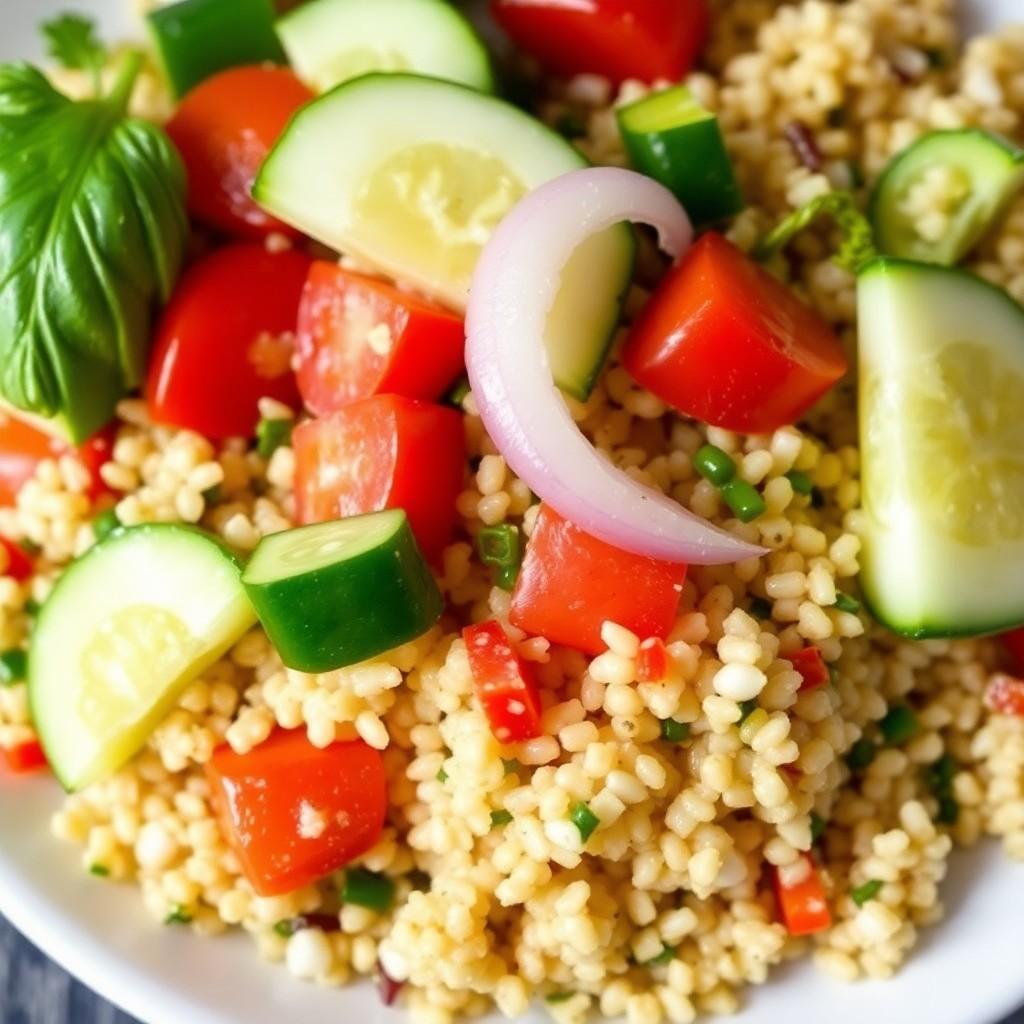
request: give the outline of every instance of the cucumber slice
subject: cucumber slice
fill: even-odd
[[[378,0],[375,4],[362,0],[312,0],[278,20],[278,31],[293,69],[305,83],[322,93],[343,82],[373,71],[409,71],[457,82],[485,92],[494,92],[495,82],[487,50],[468,20],[446,0]]]
[[[371,74],[344,84],[299,111],[262,167],[252,193],[264,208],[325,244],[355,256],[456,309],[465,309],[470,281],[479,253],[498,223],[520,198],[542,183],[585,165],[585,159],[566,141],[529,115],[502,101],[449,82],[403,74]],[[547,344],[555,380],[566,392],[585,400],[604,362],[632,276],[634,241],[630,227],[619,225],[589,239],[576,252],[563,274],[562,289],[549,318]]]
[[[1024,182],[1024,152],[1010,142],[988,132],[970,129],[932,132],[922,137],[892,160],[878,180],[868,210],[880,251],[887,255],[949,266],[956,264],[979,242]]]
[[[282,64],[286,58],[274,29],[274,10],[271,0],[183,0],[154,9],[146,17],[151,38],[175,96],[179,97],[213,74],[228,68],[267,61]]]
[[[913,637],[984,634],[1024,623],[1024,418],[1020,413],[1024,382],[1024,311],[1004,291],[966,272],[924,264],[882,259],[867,266],[858,279],[862,486],[866,524],[861,584],[874,615],[896,632]]]
[[[56,776],[67,789],[76,790],[118,770],[143,746],[152,730],[173,705],[184,686],[215,661],[254,623],[255,617],[241,585],[239,562],[214,539],[192,528],[163,524],[120,529],[92,548],[62,575],[40,613],[31,636],[29,694],[34,722]]]
[[[677,196],[696,225],[701,226],[718,222],[740,211],[744,204],[717,117],[701,105],[686,86],[677,86],[648,96],[618,110],[617,117],[623,141],[633,167],[663,184]]]
[[[404,510],[391,510],[298,528],[263,538],[243,575],[243,583],[270,638],[287,666],[305,672],[327,672],[371,658],[420,636],[436,623],[444,607],[441,594],[418,548]]]

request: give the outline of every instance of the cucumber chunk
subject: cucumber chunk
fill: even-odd
[[[541,123],[508,103],[453,83],[407,74],[371,74],[340,86],[299,111],[264,164],[253,189],[256,200],[270,212],[327,245],[358,258],[460,311],[465,309],[471,276],[482,248],[501,219],[529,190],[587,163],[572,146]],[[620,319],[622,302],[632,277],[634,238],[628,225],[618,225],[585,241],[563,272],[562,287],[548,321],[547,346],[556,383],[568,393],[585,400],[599,374]]]
[[[420,636],[436,623],[443,609],[442,595],[416,544],[404,510],[391,510],[298,528],[263,538],[243,575],[243,583],[272,642],[288,667],[310,673],[327,672],[371,658]]]
[[[872,195],[869,212],[879,250],[890,256],[950,266],[959,262],[982,238],[1024,182],[1024,152],[1010,142],[985,131],[971,129],[930,132],[894,158],[881,175]]]
[[[278,31],[292,66],[304,83],[322,93],[345,81],[373,71],[413,72],[458,82],[484,92],[494,92],[495,83],[489,55],[477,33],[463,15],[445,0],[377,0],[376,4],[362,0],[311,0],[278,20]]]
[[[56,776],[67,789],[76,790],[118,770],[141,748],[187,684],[221,656],[256,620],[242,587],[238,561],[214,539],[190,527],[162,524],[140,526],[113,532],[68,568],[43,606],[32,633],[29,663],[29,694],[34,722]]]
[[[1024,623],[1024,427],[1019,396],[1024,393],[1024,309],[1000,289],[964,271],[882,258],[866,267],[858,279],[862,488],[866,524],[861,583],[869,606],[877,618],[899,634],[914,637],[985,634]]]

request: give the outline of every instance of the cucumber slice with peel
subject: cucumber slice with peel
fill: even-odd
[[[76,790],[118,770],[144,745],[154,727],[170,711],[183,688],[224,653],[256,620],[240,582],[240,565],[217,540],[190,527],[160,524],[117,530],[71,565],[58,581],[40,613],[31,636],[29,694],[33,720],[55,775],[68,790]]]
[[[866,520],[861,582],[867,602],[877,618],[897,633],[913,637],[971,635],[995,632],[1024,623],[1024,417],[1021,412],[1024,389],[1024,310],[1004,291],[965,271],[883,258],[868,265],[858,278],[862,500]]]
[[[311,673],[327,672],[371,658],[419,637],[437,622],[443,609],[443,598],[416,544],[404,510],[391,510],[288,530],[262,539],[243,575],[243,583],[272,642],[288,667]]]

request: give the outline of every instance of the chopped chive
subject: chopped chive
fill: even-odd
[[[502,759],[503,768],[506,775],[518,772],[521,767],[520,762],[516,759]]]
[[[663,943],[663,950],[656,956],[648,961],[644,962],[643,966],[651,967],[665,965],[672,961],[676,956],[676,948]]]
[[[470,385],[467,377],[462,376],[451,388],[445,396],[444,402],[461,410],[464,401],[471,391]]]
[[[840,610],[846,612],[853,614],[858,614],[861,609],[861,604],[856,598],[841,592],[837,592],[835,604],[834,606]]]
[[[666,719],[661,721],[661,737],[668,742],[679,743],[684,741],[689,738],[691,729],[689,724],[680,722],[673,719]]]
[[[959,818],[960,812],[960,807],[958,801],[951,795],[947,794],[939,798],[939,805],[936,820],[939,824],[952,826],[956,824]]]
[[[766,620],[771,618],[773,610],[773,603],[767,599],[757,596],[752,599],[750,609],[750,614],[759,619]]]
[[[42,546],[26,537],[17,542],[19,547],[30,557],[34,557],[40,554],[42,550]]]
[[[343,902],[363,907],[380,912],[386,911],[393,902],[395,890],[394,882],[388,877],[362,868],[354,868],[346,871],[341,894]]]
[[[812,811],[810,815],[810,827],[812,843],[816,843],[821,839],[826,827],[826,822],[820,815]]]
[[[291,919],[285,919],[276,923],[273,930],[279,936],[286,939],[295,934],[297,930],[296,923]]]
[[[89,871],[91,875],[102,878],[109,877],[110,873],[110,869],[99,863],[90,865]]]
[[[103,540],[122,525],[117,514],[115,509],[111,508],[105,511],[95,518],[93,522],[93,530],[96,541]]]
[[[220,483],[214,485],[202,492],[202,497],[207,505],[216,505],[223,499],[223,489]]]
[[[505,826],[513,821],[513,815],[505,809],[492,811],[490,816],[492,830],[494,828]]]
[[[23,605],[23,610],[28,616],[33,618],[37,616],[41,608],[41,603],[33,598],[29,598]]]
[[[741,717],[738,724],[742,724],[759,706],[757,698],[752,698],[738,703],[741,713]]]
[[[747,523],[756,519],[766,511],[766,504],[760,493],[750,484],[743,480],[738,479],[730,482],[721,488],[721,494],[726,503],[733,512],[742,522]]]
[[[716,446],[707,443],[699,449],[693,459],[693,465],[699,474],[717,487],[723,487],[734,479],[737,465],[730,455]]]
[[[586,136],[587,132],[587,125],[581,116],[575,112],[567,111],[562,114],[557,120],[555,126],[558,133],[569,140]]]
[[[288,418],[262,418],[257,426],[256,434],[258,454],[265,459],[269,459],[278,448],[290,444],[294,421]]]
[[[562,991],[549,994],[545,997],[545,1001],[549,1004],[557,1004],[565,1002],[572,998],[576,993],[572,991]]]
[[[847,764],[853,772],[860,772],[867,768],[877,756],[877,747],[873,742],[865,738],[861,738],[853,744],[846,756]]]
[[[443,766],[438,771],[436,775],[436,780],[443,784],[447,782],[449,777]]]
[[[176,904],[164,920],[165,925],[183,924],[188,924],[192,922],[193,918],[186,910],[184,906],[180,904]]]
[[[903,744],[919,732],[919,723],[913,711],[907,705],[894,705],[878,724],[885,742],[891,745]]]
[[[802,495],[811,496],[813,489],[813,483],[811,478],[806,472],[798,470],[791,470],[785,474],[795,492]]]
[[[570,814],[570,818],[579,831],[583,842],[586,843],[600,824],[600,820],[585,802],[578,802],[573,807]]]
[[[27,677],[27,670],[28,664],[27,653],[21,649],[10,649],[0,653],[0,686],[8,687],[24,681]]]
[[[937,760],[923,769],[922,774],[925,783],[933,794],[940,797],[950,794],[954,777],[958,769],[957,761],[950,754],[945,754]]]
[[[862,907],[866,903],[875,898],[883,887],[883,882],[877,879],[873,879],[852,890],[850,895],[853,901],[858,907]]]
[[[836,686],[838,683],[840,675],[837,665],[833,663],[828,663],[826,667],[829,675],[829,682],[832,686]]]
[[[522,557],[522,549],[519,528],[506,524],[485,528],[477,536],[477,549],[482,562],[495,570],[495,583],[504,590],[511,591],[514,587],[518,575]]]

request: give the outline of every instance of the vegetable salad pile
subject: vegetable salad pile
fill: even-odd
[[[993,834],[1024,856],[1024,449],[1017,400],[1024,377],[1024,127],[1024,47],[1017,38],[978,40],[957,60],[952,16],[918,0],[856,0],[718,10],[706,0],[492,1],[493,53],[457,7],[439,0],[311,0],[281,14],[266,0],[178,0],[146,15],[150,51],[107,51],[88,20],[70,13],[42,26],[56,70],[0,66],[0,751],[11,775],[51,772],[69,793],[52,831],[82,847],[84,869],[101,879],[137,882],[156,919],[209,934],[238,925],[297,976],[335,985],[368,974],[426,1024],[496,1008],[513,1019],[537,996],[560,1024],[581,1022],[591,1008],[643,1024],[735,1009],[738,989],[812,944],[817,965],[842,979],[890,976],[942,909],[938,894],[951,848]]]

